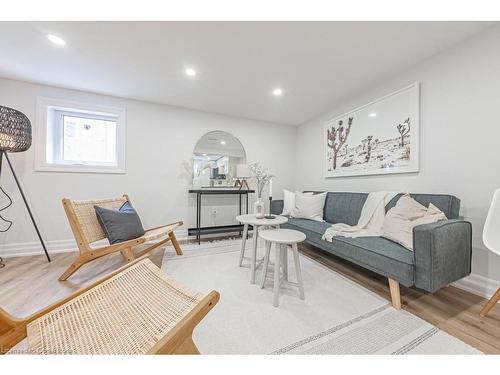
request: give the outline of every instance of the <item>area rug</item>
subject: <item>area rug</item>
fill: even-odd
[[[195,330],[193,337],[201,353],[208,354],[479,354],[479,351],[419,318],[403,310],[395,310],[388,301],[350,280],[305,256],[300,256],[306,299],[300,301],[296,288],[285,285],[281,291],[279,307],[272,307],[272,265],[266,280],[265,288],[261,290],[258,284],[251,285],[248,258],[242,267],[237,267],[240,245],[240,240],[226,240],[217,242],[183,245],[184,256],[176,256],[169,251],[165,252],[161,270],[201,292],[220,291],[220,301]],[[295,280],[294,267],[290,262],[289,271],[290,279]],[[247,241],[246,255],[250,255],[251,241]],[[259,270],[256,277],[259,283],[262,274]],[[263,248],[259,247],[259,258],[263,255]]]

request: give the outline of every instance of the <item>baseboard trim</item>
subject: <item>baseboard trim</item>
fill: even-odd
[[[472,274],[467,277],[460,280],[451,285],[477,295],[488,299],[492,296],[500,285],[500,281],[493,280],[477,274]]]
[[[21,256],[28,256],[39,255],[44,254],[43,248],[40,242],[36,241],[36,242],[19,243],[0,245],[0,256],[4,258],[16,257]],[[76,242],[72,239],[65,240],[61,240],[45,241],[45,244],[49,253],[49,254],[53,254],[77,251]]]
[[[39,241],[34,242],[18,243],[0,245],[0,257],[7,258],[26,256],[43,255],[44,251]],[[60,240],[44,241],[49,254],[55,254],[73,252],[78,251],[76,243],[74,239],[67,239],[65,240]],[[175,230],[176,237],[180,240],[187,239],[187,230]]]

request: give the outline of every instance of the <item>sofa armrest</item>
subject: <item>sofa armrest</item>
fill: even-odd
[[[282,200],[272,200],[271,203],[271,214],[278,215],[280,215],[283,211],[284,201]]]
[[[446,285],[471,274],[472,241],[472,226],[470,222],[459,220],[444,220],[435,223],[419,225],[413,228],[413,244],[415,264],[415,286],[430,292],[434,292]]]

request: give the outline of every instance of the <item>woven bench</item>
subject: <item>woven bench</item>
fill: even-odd
[[[207,296],[191,290],[166,275],[148,259],[138,259],[100,281],[25,319],[15,319],[0,308],[0,350],[3,354],[27,336],[28,352],[35,354],[199,354],[198,350],[192,339],[192,332],[197,325],[219,300],[219,292],[212,291]]]

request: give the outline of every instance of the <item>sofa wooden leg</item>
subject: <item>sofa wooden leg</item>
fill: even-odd
[[[399,282],[396,281],[390,278],[388,278],[390,291],[391,294],[392,304],[395,309],[401,309],[401,304],[400,291]]]
[[[498,288],[494,295],[491,297],[483,307],[480,312],[480,316],[483,317],[485,317],[488,313],[496,304],[500,299],[500,288]]]

